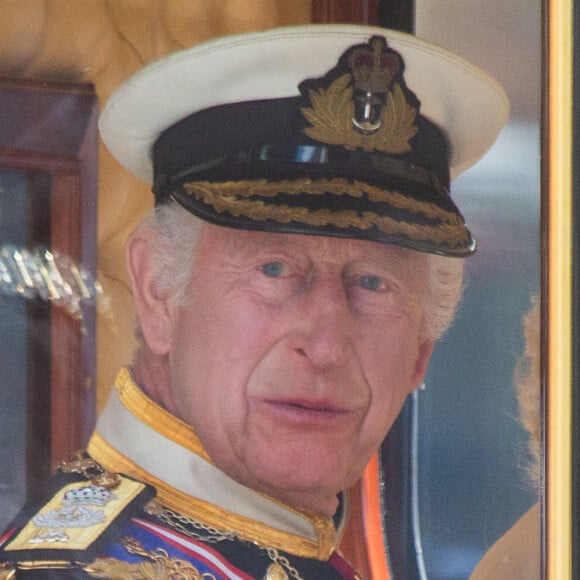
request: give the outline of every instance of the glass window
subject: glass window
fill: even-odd
[[[394,578],[468,579],[479,561],[528,511],[537,509],[540,467],[529,454],[530,434],[521,420],[514,372],[526,348],[523,321],[540,292],[540,185],[541,3],[512,0],[493,4],[471,1],[461,2],[415,1],[415,34],[459,54],[486,71],[502,83],[511,100],[511,119],[487,157],[452,182],[452,193],[478,242],[477,255],[467,260],[465,293],[455,323],[436,347],[424,387],[412,397],[383,450],[384,520]],[[539,511],[531,511],[535,536],[530,541],[530,553],[540,567]],[[539,376],[534,392],[539,406]],[[536,361],[539,357],[539,342],[534,347]]]

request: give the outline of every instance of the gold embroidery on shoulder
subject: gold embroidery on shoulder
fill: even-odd
[[[16,569],[10,564],[6,563],[2,563],[0,566],[0,580],[11,580],[15,579],[16,575]]]
[[[119,482],[114,492],[82,482],[68,484],[58,491],[5,547],[6,552],[22,550],[30,551],[51,548],[74,550],[83,550],[92,544],[145,487],[144,484],[119,476]]]
[[[99,558],[83,569],[90,577],[111,580],[173,580],[177,578],[181,580],[217,580],[212,573],[201,573],[197,568],[187,561],[175,558],[170,558],[167,552],[162,549],[148,551],[136,540],[132,538],[123,538],[122,544],[130,554],[141,556],[148,559],[146,561],[137,563],[129,563],[113,558]]]

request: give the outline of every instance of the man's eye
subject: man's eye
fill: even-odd
[[[377,276],[370,275],[366,275],[359,278],[359,284],[363,289],[371,291],[378,291],[384,288],[384,283],[381,277]]]
[[[263,274],[269,277],[276,278],[280,277],[284,273],[285,267],[283,263],[279,262],[270,262],[262,265],[261,270]]]

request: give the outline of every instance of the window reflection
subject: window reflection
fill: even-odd
[[[394,578],[467,579],[479,561],[501,537],[504,549],[515,536],[507,533],[524,516],[534,534],[517,537],[521,547],[529,540],[531,553],[539,563],[538,483],[530,474],[529,434],[521,419],[514,378],[517,361],[526,349],[522,322],[540,288],[540,174],[541,2],[532,5],[524,0],[484,3],[471,0],[462,3],[419,0],[416,5],[416,34],[464,56],[499,80],[510,96],[512,109],[510,122],[487,157],[452,183],[452,192],[478,242],[478,253],[466,263],[466,292],[455,323],[436,348],[426,381],[426,387],[410,400],[394,432],[383,448],[385,512],[384,519]],[[509,579],[534,580],[529,576],[514,576]]]
[[[52,461],[51,437],[53,433],[51,422],[51,374],[54,366],[71,364],[61,351],[51,355],[51,343],[55,327],[52,309],[58,309],[80,326],[80,332],[85,334],[89,328],[83,314],[94,305],[101,291],[100,286],[84,268],[64,254],[47,248],[50,242],[49,201],[42,211],[30,209],[41,200],[50,198],[50,178],[44,174],[5,170],[0,172],[0,454],[0,529],[4,529],[27,499],[34,499],[42,490],[48,478]]]
[[[27,364],[28,330],[26,304],[12,292],[7,292],[5,287],[0,286],[0,351],[2,355],[0,365],[0,453],[0,528],[4,529],[24,502],[26,487],[26,470],[25,459],[26,455],[27,401]],[[26,179],[23,172],[1,171],[0,176],[0,245],[7,244],[24,245],[26,228]]]

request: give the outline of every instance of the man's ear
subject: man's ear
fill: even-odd
[[[423,383],[434,348],[435,344],[435,340],[424,340],[419,346],[418,353],[413,372],[411,384],[414,390]]]
[[[133,293],[141,330],[146,343],[154,354],[163,356],[169,353],[172,327],[172,319],[170,315],[170,306],[166,297],[161,295],[155,280],[155,270],[154,257],[147,241],[137,233],[129,239],[126,249],[126,261],[131,280]]]

